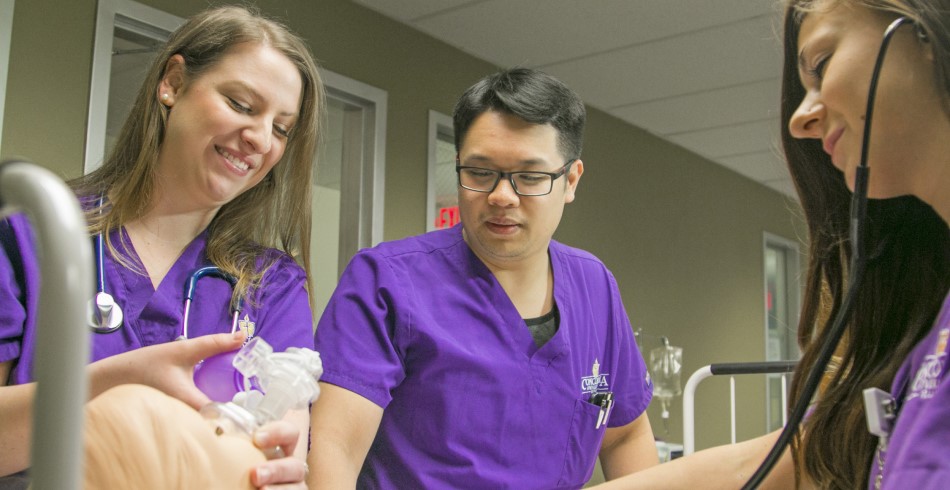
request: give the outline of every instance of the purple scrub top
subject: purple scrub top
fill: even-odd
[[[899,413],[883,458],[884,464],[881,488],[894,489],[904,489],[911,488],[917,490],[950,488],[950,382],[947,377],[950,351],[950,296],[949,294],[930,333],[917,344],[896,375],[892,388],[891,394],[904,393],[899,402]],[[881,474],[876,454],[870,471],[869,488],[874,489],[876,477]]]
[[[652,397],[652,387],[612,274],[593,255],[552,241],[549,248],[554,277],[554,297],[560,316],[558,332],[538,349],[527,326],[494,276],[464,242],[460,226],[381,245],[358,252],[347,268],[317,328],[315,342],[325,365],[322,380],[359,394],[384,408],[383,418],[356,485],[360,488],[580,488],[592,473],[606,426],[617,427],[630,423],[645,411]],[[612,391],[617,399],[606,425],[596,428],[600,409],[589,401],[593,393]]]
[[[206,230],[188,245],[156,290],[147,276],[126,268],[106,252],[105,268],[106,291],[114,296],[124,313],[124,324],[120,329],[106,334],[91,333],[92,361],[142,347],[171,341],[180,335],[184,308],[185,286],[194,270],[210,264],[205,255],[207,236]],[[0,362],[15,360],[9,384],[32,382],[35,343],[37,296],[39,285],[39,270],[28,221],[22,213],[0,222],[0,242],[4,245],[0,259]],[[312,317],[305,285],[306,281],[304,270],[284,253],[269,248],[266,253],[277,260],[265,273],[261,286],[251,302],[245,301],[238,326],[252,336],[259,335],[280,352],[291,346],[312,348]],[[231,331],[232,319],[229,305],[232,289],[226,280],[208,276],[198,281],[189,316],[189,338]],[[125,242],[132,264],[139,261],[123,228],[113,232],[111,238],[121,252]]]

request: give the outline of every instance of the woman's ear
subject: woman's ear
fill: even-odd
[[[926,32],[920,23],[914,21],[914,29],[919,41],[923,43],[929,43],[929,38]]]
[[[180,93],[184,84],[185,74],[185,62],[183,57],[178,53],[169,58],[166,63],[163,77],[159,84],[157,96],[162,104],[168,107],[173,106],[177,97]]]

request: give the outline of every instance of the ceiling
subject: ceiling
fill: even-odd
[[[566,82],[590,105],[791,197],[794,191],[778,150],[780,68],[780,8],[775,0],[352,0],[499,67],[524,66],[538,68]]]

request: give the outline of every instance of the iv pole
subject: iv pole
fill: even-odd
[[[30,475],[33,489],[77,489],[81,487],[83,446],[82,441],[83,407],[88,395],[85,365],[89,355],[89,333],[85,326],[86,299],[93,296],[92,251],[84,220],[75,195],[58,177],[48,170],[27,162],[11,160],[0,163],[0,217],[14,210],[26,210],[36,233],[41,276],[37,329],[35,376],[37,383],[34,411]]]

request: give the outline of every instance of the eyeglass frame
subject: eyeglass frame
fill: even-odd
[[[507,178],[513,190],[518,196],[527,197],[538,197],[548,195],[553,191],[554,182],[562,176],[569,172],[572,164],[579,160],[579,158],[573,158],[565,163],[560,169],[555,172],[535,171],[520,171],[504,172],[496,170],[473,166],[465,166],[461,165],[458,155],[456,157],[456,166],[457,182],[460,187],[470,191],[484,193],[492,193],[497,187],[502,178]],[[513,176],[517,174],[527,174],[543,174],[551,177],[551,185],[548,191],[542,194],[522,194],[513,180]],[[497,174],[494,184],[487,190],[474,189],[466,186],[461,183],[461,169],[477,169]]]

